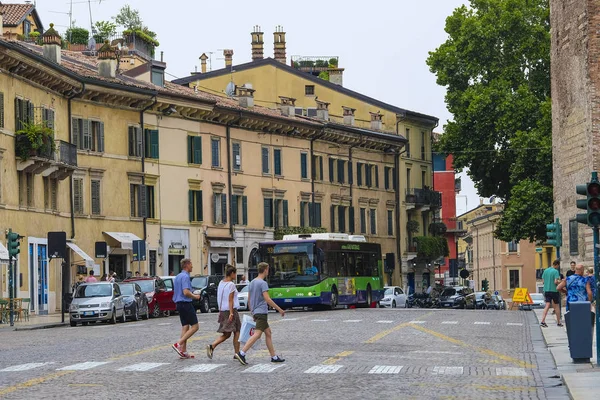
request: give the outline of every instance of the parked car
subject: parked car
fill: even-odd
[[[173,291],[168,292],[164,281],[157,277],[149,277],[147,278],[131,278],[124,281],[126,283],[137,283],[145,294],[149,305],[151,316],[155,318],[160,316],[166,312],[171,312],[176,310],[176,306],[173,300]]]
[[[464,308],[464,300],[463,291],[465,288],[461,286],[455,287],[446,287],[441,293],[439,299],[439,307],[444,308]]]
[[[239,311],[245,310],[249,310],[248,299],[248,286],[244,284],[244,287],[239,291],[238,298],[240,306]]]
[[[543,293],[530,293],[531,298],[533,302],[533,304],[520,304],[519,307],[520,310],[522,310],[543,309],[545,306],[545,297]]]
[[[236,284],[236,288],[238,292],[241,292],[244,287],[248,286],[248,284]]]
[[[500,295],[492,295],[489,300],[486,301],[486,308],[488,309],[501,310],[506,310],[506,303]]]
[[[150,310],[147,299],[138,283],[118,283],[125,303],[125,313],[127,317],[134,321],[138,321],[140,318],[145,319],[149,318]]]
[[[191,282],[194,293],[199,294],[201,298],[198,300],[193,300],[193,304],[196,310],[199,310],[203,313],[207,313],[213,309],[218,310],[217,297],[217,290],[219,282],[224,278],[220,275],[211,275],[207,276],[197,275],[191,278]]]
[[[124,308],[124,298],[117,283],[105,282],[97,282],[95,283],[84,283],[79,285],[76,289],[71,303],[69,308],[70,320],[70,325],[73,327],[80,323],[85,326],[90,322],[103,321],[115,324],[118,318],[121,322],[126,322],[126,316]]]
[[[174,283],[174,276],[160,276],[162,277],[158,277],[165,283],[166,290],[169,291],[173,291]]]
[[[388,307],[394,308],[399,307],[406,307],[406,296],[401,288],[396,286],[385,286],[384,289],[384,296],[382,300],[380,300],[379,305],[381,308]]]

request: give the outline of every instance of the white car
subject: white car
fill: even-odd
[[[247,285],[241,289],[238,293],[238,299],[240,306],[239,310],[241,311],[244,310],[248,310],[248,287]]]
[[[522,310],[543,309],[545,306],[545,297],[543,293],[530,293],[531,298],[533,302],[533,304],[520,304],[519,307],[520,310]]]
[[[125,300],[121,293],[118,283],[100,282],[95,283],[84,283],[78,286],[75,292],[69,308],[70,318],[70,324],[73,328],[79,323],[86,326],[90,322],[103,321],[115,324],[118,318],[120,322],[126,322],[125,304]]]
[[[385,286],[384,298],[379,302],[379,306],[383,308],[384,307],[389,307],[393,308],[400,307],[406,307],[406,296],[401,288],[396,286]]]

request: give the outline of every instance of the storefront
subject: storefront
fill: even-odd
[[[132,265],[133,253],[133,241],[141,239],[133,233],[123,232],[103,232],[103,235],[110,249],[107,266],[105,263],[104,273],[111,271],[117,274],[117,280],[125,279],[128,275],[128,272],[136,271],[145,272],[145,262],[140,263],[138,268],[137,261],[135,266]]]
[[[189,250],[190,246],[189,239],[189,230],[185,229],[180,229],[164,228],[162,231],[163,242],[165,246],[165,254],[163,258],[163,271],[164,275],[176,275],[181,271],[180,266],[181,261],[185,258],[190,258],[190,254]]]

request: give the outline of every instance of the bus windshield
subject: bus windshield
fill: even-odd
[[[292,286],[309,286],[319,281],[319,270],[314,255],[314,243],[280,243],[266,246],[262,255],[262,261],[266,262],[270,265],[269,272],[269,284],[271,287]]]

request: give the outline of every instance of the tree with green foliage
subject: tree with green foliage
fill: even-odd
[[[545,239],[545,224],[553,220],[550,68],[550,32],[548,0],[470,0],[470,6],[460,6],[447,18],[445,28],[449,39],[429,55],[427,63],[437,78],[437,84],[447,87],[446,104],[453,117],[445,127],[436,151],[453,155],[455,168],[459,170],[466,168],[480,195],[486,197],[495,196],[503,200],[505,206],[503,216],[495,235],[504,241],[527,239],[531,241]]]
[[[78,44],[87,45],[89,38],[89,32],[87,29],[78,27],[74,27],[67,29],[65,36],[67,41],[73,44]]]
[[[110,40],[116,33],[116,24],[109,21],[98,21],[95,23],[95,27],[97,34],[93,36],[97,43],[102,43],[106,40]]]
[[[117,15],[113,19],[117,25],[121,26],[128,30],[134,31],[135,30],[141,30],[143,26],[141,18],[138,10],[132,9],[130,5],[127,4],[122,7]]]

